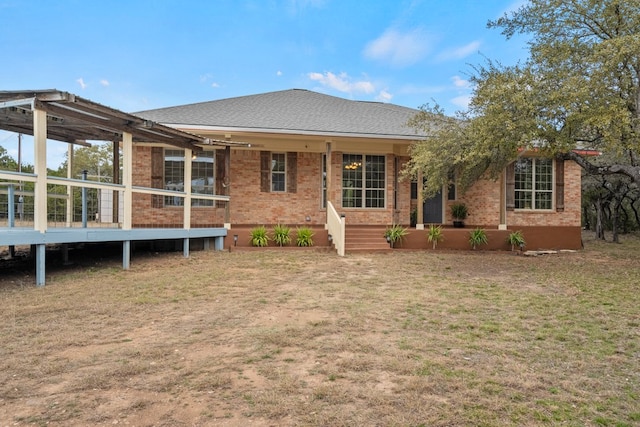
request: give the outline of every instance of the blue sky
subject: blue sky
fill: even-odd
[[[426,103],[438,103],[450,114],[465,107],[471,91],[468,81],[471,65],[484,63],[486,57],[508,65],[527,58],[526,46],[522,39],[507,41],[499,31],[486,29],[486,22],[520,6],[524,0],[416,0],[412,1],[288,0],[118,0],[104,1],[82,0],[0,0],[0,36],[3,60],[0,69],[0,90],[45,89],[54,88],[74,93],[97,102],[129,112],[294,88],[303,88],[349,99],[388,102],[414,108]],[[0,144],[10,150],[11,138],[0,132]]]

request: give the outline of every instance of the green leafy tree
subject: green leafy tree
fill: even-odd
[[[524,149],[535,149],[545,154],[575,161],[590,174],[626,176],[636,186],[640,185],[640,166],[637,159],[640,148],[640,7],[640,0],[531,0],[516,11],[488,23],[488,27],[501,29],[506,38],[519,34],[529,34],[529,58],[521,64],[506,66],[489,60],[483,65],[476,66],[471,79],[474,89],[468,111],[457,113],[455,117],[447,117],[438,106],[425,105],[409,124],[427,136],[411,148],[412,158],[404,172],[415,177],[420,170],[426,178],[425,193],[430,196],[447,183],[451,172],[455,172],[462,192],[483,174],[495,177]],[[609,153],[611,162],[597,162],[585,153],[585,149]]]
[[[83,170],[86,170],[90,180],[105,182],[112,182],[113,172],[113,157],[111,144],[98,144],[88,147],[79,147],[74,150],[72,166],[72,178],[79,179]],[[65,158],[58,170],[66,172],[68,165],[68,158]]]
[[[7,150],[4,147],[0,146],[0,170],[5,170],[16,171],[18,169],[16,160],[8,154]]]

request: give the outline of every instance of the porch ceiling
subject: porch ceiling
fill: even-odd
[[[40,109],[47,112],[47,138],[75,144],[87,145],[87,140],[110,141],[121,141],[124,132],[132,133],[134,142],[158,142],[181,148],[189,148],[199,152],[202,145],[225,146],[240,145],[244,144],[205,138],[182,131],[105,106],[67,92],[52,90],[0,91],[0,129],[18,133],[33,135],[33,109]]]

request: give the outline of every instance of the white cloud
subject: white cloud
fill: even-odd
[[[498,15],[496,19],[501,17],[505,15],[505,14],[510,15],[513,13],[518,11],[521,7],[525,6],[528,2],[528,0],[515,0],[510,4]]]
[[[211,82],[211,87],[214,88],[219,88],[220,86],[217,82],[213,82],[212,84]]]
[[[381,90],[377,96],[376,99],[378,101],[387,103],[390,102],[393,97],[394,96],[385,90]]]
[[[476,40],[468,44],[463,46],[450,49],[444,51],[439,54],[437,59],[441,61],[452,60],[457,60],[462,59],[472,54],[477,52],[482,42]]]
[[[315,72],[307,73],[307,75],[310,79],[318,82],[324,86],[346,93],[366,93],[368,94],[374,92],[375,88],[372,82],[365,80],[355,81],[344,72],[337,75],[331,72],[325,72],[324,74]]]
[[[469,105],[471,100],[471,95],[469,94],[465,94],[467,95],[461,95],[454,98],[450,100],[451,103],[465,110],[467,109]]]
[[[103,80],[100,80],[100,84],[105,87],[107,87],[111,84],[110,83],[108,80],[104,79],[101,79]]]
[[[407,66],[418,62],[426,56],[431,48],[430,37],[423,28],[416,28],[405,32],[401,32],[395,29],[388,29],[378,38],[368,43],[364,50],[365,57],[376,60],[385,61],[389,62],[392,66]]]
[[[84,82],[83,78],[78,78],[76,81],[80,86],[83,91],[87,86],[88,85]]]
[[[456,75],[451,78],[453,82],[454,86],[458,87],[456,88],[467,89],[471,87],[471,86],[470,82]]]
[[[282,71],[278,70],[276,73],[277,76],[281,76],[283,75]]]

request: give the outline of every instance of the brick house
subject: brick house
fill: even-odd
[[[137,116],[216,141],[238,143],[222,149],[210,149],[192,159],[192,192],[230,196],[232,202],[221,205],[211,202],[192,206],[192,221],[198,226],[225,225],[237,239],[236,245],[248,245],[248,230],[257,225],[287,224],[293,227],[308,226],[315,229],[317,243],[330,245],[331,216],[343,217],[348,241],[350,230],[374,229],[377,237],[390,224],[404,224],[413,230],[403,247],[427,248],[424,224],[451,224],[450,205],[457,201],[465,202],[469,210],[466,227],[484,227],[490,234],[490,248],[507,249],[505,238],[510,231],[523,230],[530,248],[581,248],[581,171],[576,163],[525,155],[509,166],[499,180],[480,180],[463,195],[457,193],[454,185],[429,200],[423,200],[414,183],[402,179],[400,172],[408,159],[408,146],[421,136],[405,124],[418,110],[385,103],[353,101],[304,90],[294,89],[139,112]],[[138,144],[134,152],[134,184],[147,187],[182,190],[184,181],[184,152],[171,147],[151,144]],[[180,198],[149,196],[135,201],[133,222],[137,224],[162,223],[168,226],[181,221]],[[447,229],[442,247],[467,247],[467,233]],[[380,237],[379,244],[385,246],[386,242]]]

